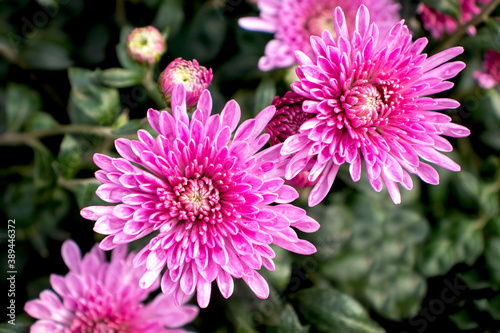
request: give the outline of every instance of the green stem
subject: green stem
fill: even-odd
[[[465,34],[469,27],[474,26],[474,27],[487,20],[490,15],[494,10],[500,3],[500,0],[493,0],[483,7],[480,13],[473,17],[468,21],[458,26],[457,30],[448,38],[444,42],[437,46],[433,53],[437,53],[443,50],[447,49],[456,45]]]
[[[149,96],[157,105],[159,107],[162,109],[166,107],[165,103],[162,99],[160,94],[159,93],[158,89],[157,84],[153,79],[153,67],[151,67],[147,69],[143,79],[142,83],[146,90]]]

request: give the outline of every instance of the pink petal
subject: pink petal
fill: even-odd
[[[258,298],[265,299],[269,296],[269,287],[267,283],[263,277],[258,273],[254,272],[253,276],[247,277],[249,276],[243,276],[243,279]]]
[[[197,301],[200,308],[206,308],[208,305],[210,300],[211,290],[211,283],[207,281],[204,278],[200,277],[198,278],[197,289]]]
[[[308,203],[309,207],[313,207],[323,200],[329,192],[332,186],[335,179],[340,166],[330,161],[330,165],[326,167],[318,180],[318,182],[311,191],[309,195]]]

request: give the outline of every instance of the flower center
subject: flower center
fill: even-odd
[[[70,325],[70,332],[87,333],[123,333],[130,332],[132,328],[131,321],[133,321],[133,313],[140,309],[132,305],[127,308],[117,308],[110,304],[110,300],[112,297],[107,293],[102,294],[104,295],[97,296],[92,300],[88,302],[79,302],[78,307],[74,312],[75,316]]]
[[[333,20],[333,14],[332,16],[333,8],[330,11],[325,8],[321,8],[321,12],[316,12],[312,15],[310,17],[305,23],[305,29],[312,35],[321,36],[321,34],[324,30],[328,30],[332,35],[335,39],[335,34]]]
[[[365,85],[356,86],[346,92],[340,99],[341,105],[345,112],[346,117],[344,121],[349,123],[350,127],[355,128],[363,127],[372,125],[376,126],[379,125],[379,116],[384,106],[384,97],[378,90],[376,87],[370,84],[363,84]]]
[[[168,209],[170,216],[176,217],[180,220],[191,221],[202,221],[214,223],[222,220],[220,200],[220,194],[210,178],[204,176],[193,179],[189,179],[185,177],[174,177],[169,180],[172,185],[172,191],[168,191],[164,189],[158,189],[157,193],[159,197],[163,202],[164,207]]]
[[[174,76],[176,83],[182,83],[187,89],[191,88],[196,81],[196,77],[192,71],[186,66],[183,66],[176,71]]]

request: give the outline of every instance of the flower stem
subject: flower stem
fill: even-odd
[[[152,67],[147,70],[146,70],[142,83],[146,90],[150,98],[156,103],[158,107],[162,108],[162,109],[166,107],[166,106],[159,93],[156,82],[154,82],[153,77],[153,67]]]
[[[457,30],[442,43],[437,46],[433,53],[437,53],[443,50],[447,49],[456,45],[465,34],[468,28],[472,26],[476,26],[488,19],[489,16],[500,3],[500,0],[493,0],[485,5],[482,9],[480,13],[473,17],[468,21],[458,26]]]

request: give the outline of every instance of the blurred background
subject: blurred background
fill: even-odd
[[[167,51],[153,71],[154,80],[171,61],[179,57],[189,60],[196,59],[202,65],[213,70],[214,78],[209,88],[214,100],[214,112],[219,112],[228,99],[235,99],[241,106],[243,119],[253,117],[278,95],[283,96],[295,78],[294,68],[260,72],[257,63],[272,35],[244,30],[237,25],[238,17],[258,16],[259,12],[253,1],[235,0],[118,0],[114,1],[52,0],[0,0],[0,194],[2,230],[0,241],[1,293],[7,293],[8,249],[7,221],[15,219],[16,291],[16,327],[7,323],[8,317],[3,317],[0,332],[26,332],[33,320],[23,312],[24,302],[37,297],[43,289],[50,288],[49,275],[68,273],[59,252],[63,241],[72,237],[86,253],[102,236],[93,232],[93,222],[83,219],[78,212],[85,206],[101,203],[94,193],[99,184],[92,175],[97,169],[92,160],[94,152],[114,154],[113,141],[119,137],[133,137],[138,129],[147,127],[145,119],[147,108],[165,108],[154,91],[143,82],[140,66],[130,61],[125,51],[125,38],[132,28],[151,25],[168,34]],[[451,331],[498,332],[500,325],[500,171],[500,95],[497,87],[486,90],[480,88],[471,73],[481,68],[484,51],[491,49],[500,49],[499,7],[490,16],[478,24],[476,36],[465,36],[456,43],[465,47],[465,52],[458,58],[468,65],[453,81],[456,87],[440,95],[458,100],[462,106],[448,113],[454,121],[471,129],[470,137],[450,141],[455,150],[447,155],[463,167],[457,174],[440,168],[440,185],[430,186],[415,178],[413,191],[402,190],[402,204],[395,206],[385,192],[377,193],[371,189],[365,175],[358,184],[351,181],[347,166],[342,167],[330,194],[323,203],[313,208],[306,207],[307,189],[296,202],[321,224],[320,232],[300,236],[314,243],[319,251],[312,256],[299,256],[277,248],[276,272],[261,272],[272,286],[269,300],[259,300],[238,280],[234,296],[225,301],[214,288],[210,304],[187,329],[200,332],[434,332],[445,324]],[[429,37],[426,53],[432,54],[447,41],[435,41],[422,27],[416,1],[401,1],[401,14],[415,37]],[[143,244],[136,242],[130,249],[137,251]]]

